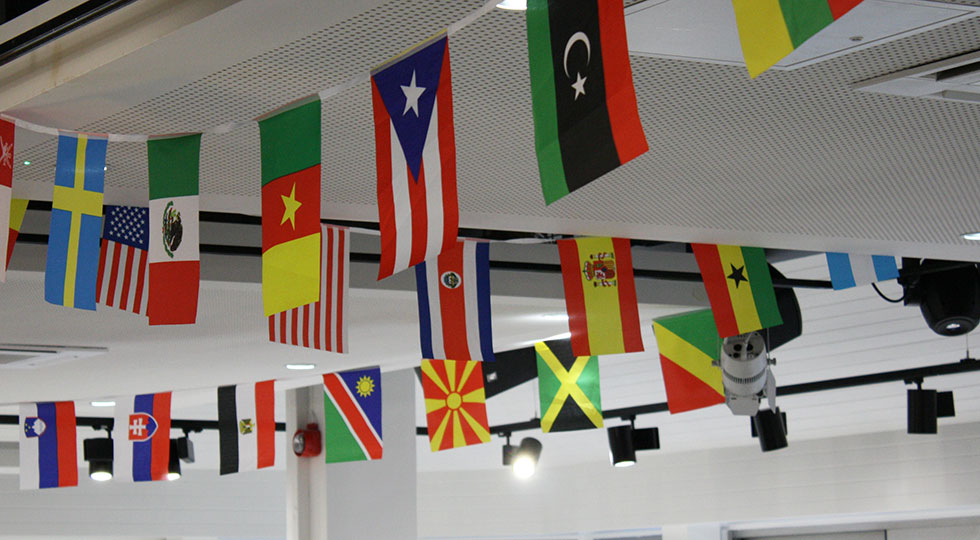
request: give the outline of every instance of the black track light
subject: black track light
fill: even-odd
[[[538,461],[542,450],[542,446],[541,442],[534,438],[528,437],[522,440],[520,446],[515,449],[512,453],[511,465],[515,476],[519,478],[526,479],[535,474]]]
[[[916,389],[908,389],[907,394],[907,405],[908,409],[907,430],[908,434],[936,434],[938,430],[937,420],[938,416],[937,390],[925,390],[920,388]]]
[[[170,451],[168,469],[167,480],[172,481],[181,478],[181,469],[178,444],[178,439],[170,439]]]
[[[783,422],[781,413],[778,408],[774,410],[768,409],[760,409],[753,417],[753,424],[759,439],[761,450],[767,452],[781,449],[788,446],[785,427]]]
[[[83,443],[83,451],[84,459],[89,463],[89,477],[96,481],[103,482],[111,479],[113,475],[113,442],[110,437],[101,438],[85,439]]]
[[[629,417],[630,424],[608,428],[607,433],[610,449],[610,461],[616,467],[627,467],[636,464],[636,450],[651,450],[660,448],[659,431],[656,427],[635,429],[635,417]]]

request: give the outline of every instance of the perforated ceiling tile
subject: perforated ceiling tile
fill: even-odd
[[[889,97],[852,91],[850,83],[980,48],[980,19],[970,19],[795,70],[768,72],[751,81],[742,67],[643,57],[631,57],[640,114],[651,151],[548,207],[543,204],[535,158],[524,18],[521,13],[493,10],[453,37],[450,41],[460,206],[463,216],[483,216],[501,228],[521,228],[524,217],[570,224],[584,221],[640,225],[649,239],[668,228],[966,246],[957,234],[980,228],[978,172],[980,168],[979,108],[973,105]],[[230,121],[246,121],[292,100],[361,74],[479,7],[481,1],[398,0],[236,64],[81,128],[94,131],[167,133],[205,129]],[[323,102],[323,203],[350,207],[361,219],[376,220],[374,147],[369,83],[364,83]],[[259,197],[259,145],[256,124],[248,124],[228,134],[204,136],[202,151],[202,195]],[[137,144],[111,144],[106,188],[146,188],[145,151]],[[40,166],[16,167],[18,182],[51,182],[56,144],[47,141],[32,148],[18,148],[18,157],[26,156]],[[241,211],[256,212],[257,201]]]

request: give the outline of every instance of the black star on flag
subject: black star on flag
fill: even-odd
[[[727,278],[733,280],[736,288],[737,289],[741,281],[748,282],[748,280],[745,276],[745,265],[736,268],[734,264],[730,264],[731,269],[732,269],[731,273],[727,275]]]

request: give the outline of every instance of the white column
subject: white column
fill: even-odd
[[[288,390],[286,394],[287,439],[286,460],[286,486],[287,540],[327,540],[327,468],[322,452],[319,456],[308,458],[298,458],[292,450],[292,437],[297,429],[304,428],[309,424],[315,423],[322,434],[323,428],[323,394],[322,385]]]

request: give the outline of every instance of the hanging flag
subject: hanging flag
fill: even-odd
[[[669,410],[672,414],[719,404],[725,401],[721,369],[711,363],[718,359],[722,341],[718,334],[711,310],[701,310],[689,313],[661,318],[653,321],[653,325],[660,357]]]
[[[750,77],[754,78],[771,67],[821,30],[842,16],[862,0],[733,0],[736,22],[744,58]]]
[[[262,273],[264,312],[268,316],[316,302],[320,296],[319,288],[321,235],[320,231],[321,111],[319,98],[291,106],[259,121],[262,170]]]
[[[220,474],[222,475],[275,466],[275,413],[274,380],[269,380],[250,384],[222,386],[217,389],[218,427],[219,435]]]
[[[116,480],[137,482],[166,480],[168,471],[170,445],[171,409],[171,392],[163,392],[154,394],[146,394],[117,399],[113,431],[114,477]]]
[[[26,199],[11,199],[9,225],[8,241],[6,251],[6,267],[9,268],[9,266],[15,243],[24,219],[29,201]]]
[[[324,392],[325,459],[327,463],[381,459],[383,450],[382,431],[382,393],[380,368],[373,367],[323,375]]]
[[[559,240],[558,244],[573,353],[577,356],[612,354],[643,351],[629,239],[604,237]]]
[[[269,325],[269,341],[340,353],[347,353],[347,321],[345,317],[345,307],[348,303],[350,243],[350,233],[348,228],[321,224],[320,296],[318,301],[268,317]]]
[[[15,125],[10,122],[0,119],[0,224],[8,223],[13,216],[11,207],[12,191],[12,177]],[[12,249],[13,242],[8,239],[8,232],[0,226],[0,254],[8,254]],[[9,260],[9,256],[0,262],[0,282],[5,282],[6,270]]]
[[[833,288],[838,290],[899,278],[899,273],[896,258],[892,256],[868,255],[862,255],[828,252],[826,255]]]
[[[458,228],[457,190],[450,64],[447,35],[442,33],[372,72],[372,93],[375,129],[378,178],[377,189],[381,238],[381,259],[378,279],[382,279],[452,248],[456,240]]]
[[[720,337],[723,338],[783,324],[778,308],[767,262],[763,248],[723,245],[691,244],[699,266]]]
[[[435,360],[423,359],[421,364],[423,392],[426,406],[427,428],[432,451],[436,451],[489,442],[490,438],[489,427],[486,411],[482,363],[477,361]]]
[[[49,303],[82,309],[95,310],[96,285],[99,261],[105,162],[107,139],[83,134],[59,135],[55,184],[53,195],[45,278],[45,300]]]
[[[596,356],[574,356],[568,342],[563,340],[557,341],[539,342],[534,345],[537,356],[539,394],[542,414],[541,419],[542,432],[579,430],[603,427],[598,360]]]
[[[526,17],[536,151],[544,198],[548,205],[646,152],[648,148],[638,113],[627,46],[623,3],[615,0],[528,0]]]
[[[489,243],[473,241],[458,241],[455,247],[440,254],[436,260],[420,263],[415,267],[416,273],[422,357],[430,359],[494,361],[492,342],[490,310]]]
[[[199,293],[200,271],[199,230],[199,186],[200,134],[177,137],[151,138],[147,143],[149,178],[149,218],[152,225],[149,243],[149,276],[147,312],[150,325],[193,324],[196,320]]]
[[[25,490],[74,486],[78,485],[76,423],[74,401],[25,404],[20,405],[20,423],[22,427],[19,440],[20,489]]]
[[[113,206],[106,205],[105,210],[105,223],[100,254],[99,270],[96,289],[98,303],[139,314],[147,314],[147,301],[146,281],[147,271],[148,216],[149,210],[143,207]]]

